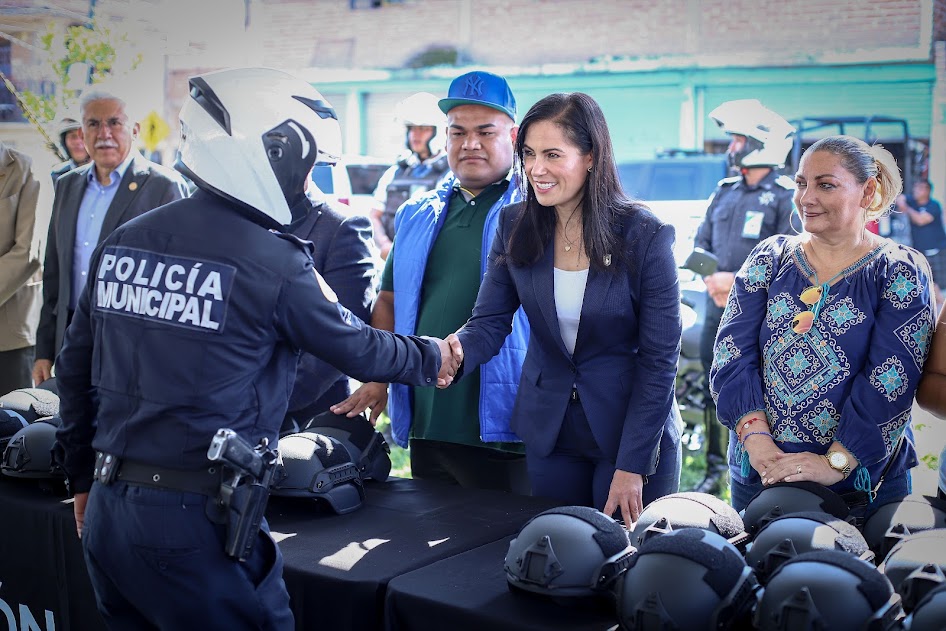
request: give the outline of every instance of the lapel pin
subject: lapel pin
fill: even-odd
[[[129,190],[133,192],[133,191],[137,190],[138,186],[137,182],[131,182],[129,185]]]
[[[609,267],[611,264],[612,259],[611,254],[606,254],[603,258],[603,262],[605,267]]]

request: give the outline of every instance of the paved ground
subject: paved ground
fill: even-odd
[[[921,409],[914,405],[913,418],[917,451],[922,462],[913,470],[913,492],[935,495],[938,484],[938,477],[939,457],[944,445],[946,445],[946,420],[940,419]],[[931,469],[929,464],[934,464],[935,468]]]

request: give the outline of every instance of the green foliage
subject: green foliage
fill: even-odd
[[[701,483],[706,473],[706,465],[705,454],[702,450],[694,451],[683,449],[683,463],[679,490],[684,491],[691,490]],[[391,456],[392,466],[391,475],[404,478],[411,478],[411,473],[409,451],[396,445],[389,441],[391,449]],[[387,435],[390,425],[390,418],[383,412],[377,423],[376,429]],[[727,485],[716,495],[728,503],[730,497],[729,489]],[[935,461],[936,456],[932,456]]]
[[[447,46],[433,46],[417,54],[407,61],[405,66],[409,68],[422,68],[440,66],[455,66],[459,58],[459,53],[455,47]]]
[[[71,109],[78,97],[79,91],[88,82],[92,84],[100,83],[111,76],[115,70],[120,48],[129,41],[127,35],[114,34],[109,28],[93,23],[89,26],[70,26],[62,33],[53,24],[49,25],[46,32],[40,39],[40,47],[47,54],[49,65],[57,86],[57,93],[50,95],[37,94],[29,90],[21,90],[21,96],[26,106],[40,123],[48,123]],[[88,78],[77,86],[70,85],[76,80],[74,67],[89,73]],[[133,71],[143,60],[139,53],[122,65]]]
[[[931,470],[937,470],[939,467],[939,456],[931,453],[923,454],[919,459]]]
[[[409,451],[393,443],[392,439],[388,441],[391,451],[390,456],[392,464],[391,475],[403,478],[412,478],[411,472]],[[376,429],[387,437],[390,437],[390,420],[386,413],[382,413],[380,416],[376,425]]]

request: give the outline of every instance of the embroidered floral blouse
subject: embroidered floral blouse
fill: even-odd
[[[878,479],[902,432],[908,435],[886,477],[895,477],[917,463],[910,424],[914,396],[928,351],[935,319],[929,266],[925,258],[913,249],[889,241],[876,248],[841,273],[819,305],[804,304],[799,296],[813,284],[814,271],[805,256],[799,236],[778,235],[759,243],[739,271],[724,312],[716,340],[710,382],[719,420],[731,429],[746,413],[765,410],[776,445],[786,452],[808,451],[823,454],[836,439],[858,458],[858,487]],[[731,474],[738,482],[755,483],[760,479],[756,471],[742,469],[743,447],[732,437],[729,450]],[[796,334],[792,321],[805,311],[817,312],[810,330]],[[833,487],[838,493],[854,490],[855,475]]]

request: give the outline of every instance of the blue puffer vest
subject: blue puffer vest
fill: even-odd
[[[395,333],[415,334],[423,279],[429,252],[443,224],[456,179],[451,173],[436,189],[409,200],[398,210],[395,220],[396,241],[394,246],[396,260],[393,281],[394,295]],[[481,389],[479,399],[480,437],[483,442],[517,442],[521,440],[510,430],[509,423],[529,339],[528,321],[520,308],[515,315],[512,331],[497,356],[481,366]],[[409,386],[391,383],[388,407],[395,443],[407,448],[412,420],[412,398]],[[521,200],[518,178],[514,177],[507,191],[489,210],[483,231],[481,273],[485,277],[489,251],[496,231],[500,209]]]

